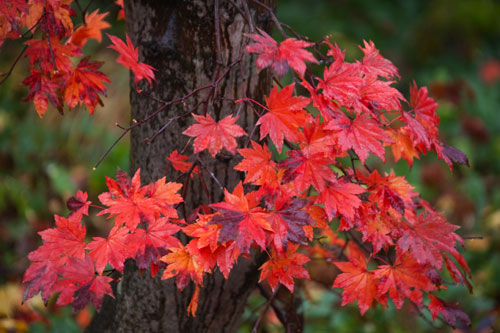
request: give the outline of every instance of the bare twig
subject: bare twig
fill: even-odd
[[[248,21],[250,27],[250,31],[253,32],[255,31],[255,29],[252,18],[248,5],[247,0],[243,1],[243,6],[245,13],[247,17],[247,21]]]
[[[438,328],[439,327],[435,326],[433,322],[431,321],[426,317],[425,316],[418,306],[418,305],[412,302],[410,302],[413,306],[416,311],[419,315],[433,330],[437,330]]]
[[[472,240],[479,239],[481,240],[485,238],[482,236],[463,236],[462,239],[467,240]]]
[[[77,7],[80,12],[80,13],[82,17],[82,21],[85,26],[87,25],[85,19],[85,13],[81,6],[79,2],[79,0],[75,0],[76,7]]]
[[[281,309],[276,305],[274,301],[273,302],[272,300],[271,305],[276,315],[284,327],[286,327],[286,324],[287,320],[285,311]],[[261,293],[265,298],[269,300],[272,297],[261,284],[258,284],[258,287]]]
[[[275,298],[280,287],[280,284],[278,284],[275,289],[272,295],[268,299],[264,307],[256,321],[253,327],[252,332],[253,333],[257,333],[258,328],[264,316],[267,312],[271,304]]]
[[[263,8],[268,12],[271,17],[272,20],[283,37],[284,38],[286,39],[288,37],[286,33],[284,31],[281,24],[274,13],[273,9],[265,4],[257,0],[250,0],[254,3]]]
[[[223,64],[221,48],[221,42],[220,21],[220,13],[219,0],[215,0],[214,4],[214,8],[215,33],[216,40],[217,56],[217,61],[218,65],[222,65]]]
[[[131,128],[129,128],[122,132],[122,133],[113,143],[99,159],[94,166],[93,168],[94,172],[96,169],[102,161],[109,153],[120,140],[129,132]]]
[[[50,37],[48,33],[48,25],[45,8],[43,14],[47,31],[46,32],[49,49],[52,59],[54,70],[55,71],[57,72],[58,71],[55,59],[55,55],[53,50],[51,41]]]
[[[250,28],[250,32],[253,32],[254,30],[253,23],[249,14],[249,12],[243,12],[243,11],[233,0],[229,0],[229,1],[233,7],[237,10],[246,22],[247,24]],[[245,1],[243,4],[244,6],[247,5]],[[245,8],[248,9],[248,8],[249,7]]]
[[[207,172],[216,183],[219,187],[221,191],[224,191],[224,188],[220,182],[211,170],[210,170],[206,167],[201,159],[197,156],[197,161],[202,168]]]
[[[19,61],[27,49],[28,47],[28,45],[26,45],[21,51],[18,55],[13,63],[6,74],[1,74],[1,76],[4,76],[0,82],[0,85],[4,83],[8,78],[11,74],[16,65]]]

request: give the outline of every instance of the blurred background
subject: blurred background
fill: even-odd
[[[278,18],[299,33],[317,41],[327,34],[346,51],[348,60],[360,58],[362,53],[357,46],[365,40],[372,40],[383,55],[397,65],[402,79],[396,86],[407,96],[409,85],[414,79],[418,86],[426,85],[439,104],[438,113],[441,118],[440,130],[443,141],[466,152],[472,167],[456,166],[452,174],[443,160],[437,161],[436,154],[427,154],[410,169],[404,162],[388,164],[385,170],[395,169],[397,175],[404,175],[417,190],[453,223],[462,226],[457,232],[463,236],[482,236],[482,239],[466,240],[465,256],[472,270],[474,291],[472,296],[464,286],[451,287],[438,295],[451,303],[457,303],[471,317],[472,325],[471,332],[488,332],[490,327],[499,328],[500,300],[500,115],[500,2],[491,0],[407,0],[403,1],[339,0],[278,0]],[[96,195],[105,190],[104,176],[114,176],[117,167],[128,170],[128,143],[126,138],[117,145],[95,172],[92,167],[120,133],[115,123],[126,125],[129,120],[128,91],[128,72],[114,63],[117,54],[90,40],[86,51],[95,60],[104,61],[103,70],[112,81],[102,107],[92,117],[84,110],[69,112],[63,117],[51,109],[40,120],[30,103],[22,103],[28,91],[21,83],[28,71],[26,61],[20,62],[9,79],[0,88],[0,331],[61,332],[77,332],[87,325],[93,310],[89,308],[74,316],[69,308],[56,308],[51,300],[46,308],[40,298],[36,298],[21,307],[22,275],[28,264],[27,254],[39,245],[41,239],[36,233],[53,225],[53,214],[68,215],[65,201],[80,189],[89,192],[90,200],[97,202]],[[301,290],[306,332],[382,332],[451,331],[438,320],[431,327],[428,313],[422,319],[408,303],[398,313],[393,307],[372,309],[361,317],[355,303],[341,308],[339,293],[313,282],[305,284]],[[116,20],[118,8],[108,1],[95,1],[89,11],[99,8],[111,12],[107,19],[113,26],[108,32],[123,37],[124,22]],[[251,299],[245,314],[241,332],[250,331],[260,312],[264,299],[256,293]],[[6,42],[0,52],[0,72],[6,72],[21,49],[19,42]],[[107,232],[104,220],[91,217],[86,220],[89,234],[98,236]],[[278,322],[271,312],[265,319],[262,329],[266,332],[281,332]],[[320,271],[328,284],[330,267],[310,267]]]

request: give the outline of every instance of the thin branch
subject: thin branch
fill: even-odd
[[[436,326],[435,326],[433,322],[431,321],[426,317],[425,316],[418,306],[418,305],[413,302],[409,302],[412,304],[416,311],[423,320],[434,330],[440,329]]]
[[[40,16],[40,17],[35,24],[21,35],[21,38],[25,38],[27,34],[32,32],[33,29],[39,25],[41,21],[43,16]],[[31,38],[32,38],[36,31],[35,32],[34,31],[30,37]]]
[[[87,25],[85,19],[85,12],[82,8],[79,2],[79,0],[75,0],[76,7],[77,7],[80,12],[82,17],[82,21],[85,26]]]
[[[255,29],[252,18],[248,5],[247,0],[243,1],[243,5],[245,13],[247,17],[247,21],[249,22],[250,30],[250,32],[254,32],[255,30]]]
[[[221,81],[227,76],[232,68],[241,62],[244,53],[240,53],[237,59],[227,66],[227,68],[211,83],[201,87],[194,89],[190,92],[183,96],[179,98],[168,101],[161,100],[149,94],[143,92],[141,94],[163,104],[163,105],[149,115],[145,118],[139,121],[134,120],[134,124],[124,129],[124,131],[119,137],[105,153],[99,158],[98,162],[94,165],[93,169],[95,170],[106,156],[108,155],[111,150],[125,135],[127,133],[134,128],[142,125],[150,120],[161,112],[162,112],[170,105],[183,102],[197,93],[208,89],[212,89],[216,88]],[[209,98],[214,91],[209,91],[206,98],[203,102],[207,106]],[[168,121],[164,126],[164,128],[160,129],[160,133],[169,126],[172,121]],[[151,140],[159,134],[157,133]],[[206,112],[206,109],[203,111]]]
[[[216,45],[217,51],[217,62],[220,66],[221,65],[223,64],[222,57],[221,46],[221,42],[220,21],[220,13],[219,0],[215,0],[214,4],[215,28]]]
[[[104,158],[105,158],[118,142],[132,129],[130,127],[123,131],[122,133],[113,143],[99,159],[94,166],[93,169],[95,171]]]
[[[366,254],[371,255],[373,251],[371,251],[353,234],[351,230],[348,230],[347,233],[356,244],[357,245],[363,250]]]
[[[168,127],[173,121],[187,116],[191,114],[192,112],[191,110],[181,115],[170,118],[164,126],[159,130],[150,138],[146,138],[144,139],[148,142],[146,143],[149,144],[158,136],[164,131],[168,128]]]
[[[283,37],[284,38],[286,39],[288,37],[286,33],[284,31],[281,24],[274,13],[274,12],[271,7],[270,7],[263,3],[257,0],[250,0],[254,3],[265,9],[269,14],[270,15],[272,20]]]
[[[58,71],[55,59],[55,55],[53,50],[51,41],[50,37],[48,33],[48,25],[45,8],[43,14],[47,32],[46,30],[47,39],[52,60],[53,64],[54,70],[56,73]]]
[[[472,240],[479,239],[481,240],[485,238],[482,236],[463,236],[462,239],[467,240]]]
[[[229,0],[229,2],[240,14],[249,26],[250,27],[250,31],[253,32],[254,30],[253,24],[251,20],[251,18],[250,17],[250,21],[248,17],[247,18],[247,13],[243,12],[243,11],[233,0]],[[244,7],[246,3],[244,1]]]
[[[252,332],[253,333],[257,333],[258,328],[264,316],[267,312],[271,304],[275,298],[280,287],[280,286],[279,282],[272,295],[268,299],[265,305],[253,327]]]
[[[224,191],[224,188],[220,182],[211,170],[210,170],[206,167],[201,159],[197,155],[197,160],[200,166],[206,171],[208,172],[211,177],[216,183],[219,187],[221,191]]]
[[[208,202],[211,202],[211,196],[205,181],[204,176],[202,169],[201,167],[200,169],[200,181],[202,185],[202,187],[207,197]]]
[[[287,323],[286,314],[284,314],[284,310],[280,309],[275,303],[276,302],[271,302],[271,305],[277,317],[284,327],[286,327],[286,321]],[[258,284],[258,287],[261,293],[266,299],[270,299],[272,296],[273,295],[269,295],[267,291],[265,289],[261,284]]]
[[[90,0],[84,10],[85,14],[89,9],[94,0]]]
[[[272,75],[272,78],[275,83],[281,88],[283,88],[283,86],[275,75]]]
[[[0,85],[4,83],[6,81],[13,71],[16,65],[19,61],[27,49],[28,47],[28,45],[24,46],[24,47],[16,58],[14,62],[11,66],[8,72],[4,74],[1,74],[1,76],[4,76],[2,80],[0,81]]]

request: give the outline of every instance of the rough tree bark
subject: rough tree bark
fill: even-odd
[[[163,105],[148,96],[167,101],[184,96],[194,89],[211,83],[232,63],[238,59],[243,51],[246,37],[242,34],[249,31],[245,19],[231,2],[243,9],[241,1],[217,0],[162,1],[154,0],[125,0],[128,33],[140,51],[140,60],[157,68],[156,80],[152,89],[146,84],[141,86],[142,94],[137,93],[135,85],[131,80],[131,109],[132,119],[143,119]],[[94,317],[87,331],[98,332],[108,331],[125,332],[233,332],[237,330],[247,298],[257,284],[259,267],[263,258],[257,257],[251,260],[245,259],[239,261],[226,281],[218,271],[205,277],[196,318],[189,317],[186,310],[194,288],[190,285],[181,293],[177,291],[173,278],[162,282],[159,274],[153,279],[148,271],[140,274],[134,262],[128,260],[122,280],[116,288],[116,300],[106,299],[101,312]],[[174,116],[185,113],[204,100],[213,90],[208,89],[201,92],[181,103],[170,106],[149,122],[133,130],[131,134],[131,173],[141,167],[141,177],[144,183],[163,177],[167,166],[165,158],[175,149],[182,151],[190,139],[180,133],[193,122],[191,116],[181,118],[173,122],[148,145],[145,138],[151,138]],[[189,181],[186,197],[185,213],[189,214],[199,203],[217,202],[223,198],[223,193],[207,171],[211,170],[224,186],[231,190],[241,177],[232,169],[236,162],[233,156],[220,153],[214,160],[203,151],[199,156],[205,166],[204,179],[209,192],[208,198],[197,177]],[[256,73],[255,58],[246,54],[217,87],[217,96],[237,99],[249,96],[260,101],[270,90],[270,77],[265,73]],[[207,105],[209,113],[219,119],[234,112],[239,106],[222,98],[211,99]],[[272,28],[270,15],[264,9],[249,2],[249,8],[255,27],[268,31]],[[250,133],[256,120],[252,110],[240,110],[238,124]],[[261,1],[274,9],[276,0]],[[218,22],[221,29],[215,29]]]

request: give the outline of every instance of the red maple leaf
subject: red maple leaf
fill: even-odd
[[[439,126],[440,119],[436,112],[437,106],[438,106],[435,100],[428,96],[428,92],[427,87],[418,88],[414,81],[410,88],[410,105],[412,110],[415,114],[416,119],[422,124],[429,129],[434,129],[438,124]]]
[[[285,59],[290,67],[296,71],[303,78],[306,68],[305,62],[318,63],[311,52],[303,49],[310,46],[314,44],[292,38],[289,38],[280,43],[279,48],[279,54],[280,58]]]
[[[401,224],[404,229],[402,232],[402,237],[398,240],[397,245],[401,251],[410,253],[418,262],[423,264],[428,263],[437,269],[441,269],[443,262],[443,256],[442,252],[447,252],[453,254],[459,254],[455,247],[457,242],[461,240],[459,236],[454,232],[458,227],[447,222],[443,217],[436,213],[428,213],[424,212],[417,216],[415,220],[407,224]]]
[[[319,82],[317,86],[318,89],[323,89],[322,95],[323,95],[330,100],[334,100],[342,106],[351,107],[359,98],[359,90],[364,80],[361,78],[359,66],[344,62],[343,53],[335,49],[336,59],[329,67],[325,67],[323,76],[324,80],[319,79]]]
[[[32,297],[39,292],[42,292],[42,298],[47,302],[58,279],[58,275],[71,258],[83,258],[85,255],[85,245],[84,241],[86,229],[80,222],[82,214],[74,214],[67,218],[55,215],[56,228],[47,229],[39,233],[43,240],[43,245],[28,255],[29,260],[33,262],[25,273],[23,283],[28,283],[23,299],[24,300]]]
[[[377,49],[372,41],[367,42],[363,40],[364,44],[364,48],[360,46],[358,47],[363,51],[364,55],[362,62],[362,71],[367,75],[371,75],[380,76],[389,79],[399,77],[397,68],[392,64],[392,62],[380,55],[379,50]]]
[[[267,99],[266,97],[266,102],[269,108],[268,112],[259,118],[257,125],[260,125],[260,140],[269,135],[280,154],[282,150],[283,140],[286,139],[294,142],[298,140],[298,128],[305,125],[308,115],[303,109],[311,102],[308,98],[292,96],[294,88],[294,83],[284,87],[278,92],[277,88],[275,85]]]
[[[42,298],[46,304],[53,292],[53,288],[58,279],[58,273],[62,266],[62,265],[56,262],[48,260],[32,263],[25,272],[23,282],[27,284],[23,297],[23,302],[41,292]]]
[[[172,163],[172,167],[176,170],[181,172],[184,173],[188,172],[191,168],[192,167],[192,163],[188,161],[189,157],[178,153],[177,150],[173,150],[172,152],[166,159]],[[199,173],[198,166],[195,166],[193,170],[192,171],[191,176],[193,176],[193,174],[197,174]]]
[[[247,52],[259,54],[257,61],[257,67],[259,70],[271,66],[278,76],[283,76],[288,70],[289,66],[297,72],[302,78],[306,69],[305,61],[316,63],[318,62],[311,53],[303,49],[314,44],[292,38],[288,38],[279,44],[263,30],[259,29],[258,28],[259,34],[248,34],[247,36],[252,39],[255,43],[251,44],[246,47]]]
[[[102,303],[102,299],[106,293],[113,297],[112,289],[109,283],[112,281],[112,278],[105,276],[95,276],[94,263],[88,255],[84,258],[71,258],[70,262],[64,268],[61,272],[63,279],[58,281],[54,287],[54,291],[60,291],[61,293],[58,300],[57,305],[66,305],[71,303],[75,312],[82,310],[90,301],[99,312]]]
[[[25,56],[29,57],[31,68],[38,63],[43,73],[62,72],[67,73],[71,71],[72,63],[70,57],[81,56],[83,55],[80,49],[75,45],[70,43],[68,44],[61,44],[59,39],[55,37],[50,37],[50,45],[48,39],[32,39],[25,42],[28,47],[25,53]]]
[[[61,38],[65,36],[70,36],[73,31],[73,24],[71,16],[76,16],[75,11],[70,7],[70,2],[66,1],[45,1],[44,4],[45,4],[43,14],[45,22],[44,30],[46,30],[49,35],[54,36]]]
[[[269,213],[268,220],[274,233],[272,237],[274,246],[280,254],[287,250],[289,241],[299,244],[305,242],[306,238],[303,226],[315,224],[307,212],[303,208],[307,205],[308,201],[304,199],[296,199],[289,201],[286,199],[277,198],[274,203],[274,209]]]
[[[359,89],[359,99],[354,102],[353,107],[357,113],[364,112],[371,113],[374,117],[379,117],[379,110],[384,109],[388,111],[396,110],[397,111],[401,110],[400,100],[404,100],[403,96],[396,88],[391,87],[392,81],[383,81],[374,77],[365,78]]]
[[[70,197],[67,202],[67,207],[72,211],[71,214],[79,214],[88,215],[88,209],[91,204],[91,201],[87,201],[88,197],[88,193],[78,190],[76,196]]]
[[[153,70],[157,70],[151,66],[141,62],[139,60],[138,48],[134,48],[134,47],[127,33],[126,36],[127,45],[120,39],[118,37],[107,34],[113,44],[108,47],[115,50],[121,54],[117,60],[117,62],[121,64],[125,67],[131,70],[134,74],[134,80],[137,86],[137,82],[145,78],[149,83],[152,87],[152,82],[155,78]]]
[[[298,246],[300,245],[290,245],[285,253],[280,254],[273,250],[270,259],[260,267],[261,271],[259,282],[265,280],[266,278],[273,292],[275,290],[279,282],[285,286],[293,293],[294,289],[294,282],[293,278],[301,278],[310,279],[309,275],[306,269],[302,265],[311,260],[303,254],[297,252]]]
[[[378,296],[380,297],[388,292],[390,297],[394,302],[398,311],[402,306],[405,298],[410,298],[416,305],[421,305],[422,295],[421,291],[430,291],[436,289],[426,275],[426,267],[417,263],[412,257],[405,254],[400,254],[393,265],[381,265],[374,272],[374,278],[379,280],[378,289]]]
[[[338,214],[350,219],[354,219],[355,209],[361,205],[361,200],[357,195],[365,192],[365,189],[359,185],[346,181],[345,179],[341,180],[337,180],[333,177],[331,178],[329,183],[324,190],[320,192],[316,200],[319,203],[324,204],[324,208],[330,221]]]
[[[141,187],[140,174],[140,169],[138,169],[132,179],[123,171],[117,171],[117,181],[110,178],[105,178],[110,192],[99,194],[99,200],[105,205],[109,207],[101,211],[96,215],[110,214],[109,218],[115,216],[115,225],[119,226],[125,223],[128,229],[133,231],[140,222],[144,222],[148,223],[156,219],[159,214],[163,214],[164,217],[177,217],[177,211],[171,206],[183,201],[182,197],[177,192],[182,186],[182,184],[170,182],[166,183],[164,177],[149,185]]]
[[[2,22],[2,29],[0,29],[0,47],[3,43],[7,37],[14,39],[20,37],[20,34],[18,30],[18,26],[21,22],[22,17],[24,17],[29,11],[28,2],[23,0],[0,0],[0,15]]]
[[[83,258],[85,254],[85,244],[84,240],[86,232],[86,228],[80,222],[81,218],[81,214],[73,214],[67,218],[55,215],[56,228],[52,228],[39,232],[39,234],[42,238],[44,243],[40,248],[30,253],[29,259],[33,261],[38,261],[41,259],[56,260],[63,256],[79,258]],[[38,260],[34,260],[36,256]]]
[[[326,180],[331,178],[334,175],[328,165],[332,163],[331,159],[321,152],[305,155],[302,150],[291,150],[287,152],[289,156],[278,164],[278,168],[285,170],[283,181],[290,182],[292,181],[298,195],[312,186],[318,191],[323,191],[326,185]]]
[[[97,70],[101,67],[102,62],[90,62],[88,58],[83,58],[75,69],[71,71],[65,85],[64,99],[71,110],[79,104],[85,104],[90,114],[93,114],[97,104],[102,104],[102,103],[98,94],[106,94],[105,82],[111,82],[106,75]]]
[[[363,234],[362,241],[365,242],[370,242],[373,247],[373,253],[379,252],[382,248],[387,249],[389,245],[394,245],[391,235],[395,230],[394,225],[389,215],[381,213],[381,211],[370,202],[364,202],[358,211],[360,212],[360,217],[355,220],[358,230]],[[351,229],[351,225],[345,229],[347,229]],[[341,226],[340,230],[345,230]]]
[[[377,292],[376,281],[373,275],[373,271],[369,271],[368,272],[366,262],[361,258],[350,257],[348,262],[333,262],[343,273],[339,274],[334,281],[333,288],[343,288],[342,297],[342,306],[357,300],[361,315],[363,315],[370,307],[376,297]]]
[[[134,255],[131,250],[129,239],[129,231],[125,228],[115,226],[111,230],[107,238],[93,237],[93,241],[87,244],[86,248],[91,251],[88,254],[92,260],[96,261],[96,269],[99,274],[103,273],[105,266],[109,263],[114,268],[119,271],[123,271],[124,263],[125,259]]]
[[[427,151],[431,149],[431,138],[429,134],[422,124],[414,118],[410,113],[403,111],[400,120],[401,120],[408,125],[404,126],[405,129],[411,138],[411,142],[413,147],[420,147],[420,150]]]
[[[168,218],[159,218],[148,224],[146,229],[137,229],[129,236],[129,246],[132,248],[131,253],[135,254],[135,258],[140,269],[147,269],[151,263],[157,264],[160,257],[166,254],[170,248],[178,246],[179,241],[176,237],[172,236],[179,231],[180,227],[174,224],[168,222]]]
[[[400,214],[404,214],[405,210],[413,210],[414,206],[413,199],[417,197],[417,193],[413,192],[414,187],[409,184],[404,177],[396,177],[393,170],[383,178],[376,169],[367,177],[361,174],[360,179],[366,183],[370,192],[369,198],[371,202],[376,203],[380,211],[384,212],[389,211]]]
[[[303,132],[300,132],[300,139],[299,144],[300,150],[294,149],[287,152],[289,157],[283,160],[278,164],[278,168],[286,170],[283,179],[286,183],[292,181],[297,195],[313,186],[317,192],[321,192],[325,188],[327,180],[334,176],[330,166],[334,161],[334,157],[340,157],[334,149],[332,140],[329,131],[324,130],[325,122],[321,123],[319,115],[314,120],[303,127]]]
[[[385,152],[383,142],[392,143],[392,139],[387,135],[378,122],[365,113],[361,114],[352,121],[343,113],[337,113],[338,117],[330,121],[325,128],[334,131],[334,136],[343,152],[352,148],[364,165],[370,151],[385,161]]]
[[[222,119],[217,122],[208,114],[204,116],[193,114],[193,116],[198,123],[192,125],[182,133],[195,138],[193,145],[195,153],[208,149],[213,158],[224,147],[229,152],[234,155],[236,151],[237,143],[234,137],[239,137],[247,135],[243,129],[235,123],[238,118],[230,115]]]
[[[455,306],[446,302],[439,298],[429,293],[430,302],[428,308],[434,321],[440,313],[448,324],[453,327],[457,327],[457,320],[463,324],[468,327],[470,326],[470,320],[468,316],[464,312],[460,310]]]
[[[222,228],[219,235],[219,242],[222,243],[233,239],[242,253],[247,253],[254,240],[264,250],[266,246],[265,241],[265,231],[272,231],[271,227],[266,219],[268,215],[262,208],[257,207],[258,203],[252,195],[244,194],[241,181],[235,188],[232,194],[225,190],[225,202],[209,205],[220,213],[213,217],[209,224],[220,224]]]
[[[101,211],[96,215],[110,214],[109,218],[115,216],[115,225],[119,226],[125,223],[128,229],[133,230],[143,219],[147,222],[151,221],[155,218],[156,206],[154,202],[146,195],[149,187],[141,187],[140,174],[140,169],[138,169],[132,179],[123,171],[118,171],[116,177],[118,181],[106,177],[106,182],[110,192],[101,193],[98,197],[103,204],[109,207]]]
[[[31,75],[26,78],[23,82],[24,85],[28,85],[30,90],[29,95],[25,100],[33,100],[34,105],[39,117],[42,117],[47,110],[49,102],[59,109],[62,109],[62,98],[59,89],[59,85],[56,79],[49,76],[37,70],[31,70]]]
[[[211,271],[216,264],[217,264],[222,274],[227,279],[233,266],[238,259],[240,252],[236,245],[232,240],[218,245],[214,250],[209,246],[203,246],[201,239],[192,239],[186,247],[191,254],[197,258],[197,262],[203,267],[203,271]]]

